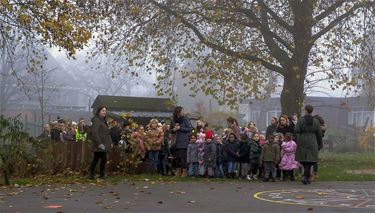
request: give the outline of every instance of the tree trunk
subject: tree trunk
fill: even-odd
[[[305,94],[304,93],[304,85],[305,75],[300,72],[294,72],[288,71],[288,75],[284,76],[284,82],[282,91],[280,99],[281,103],[282,114],[284,114],[288,116],[293,116],[294,112],[295,114],[296,112],[299,117],[301,114],[301,109],[302,107]]]

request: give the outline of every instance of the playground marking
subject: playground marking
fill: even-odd
[[[352,189],[338,189],[334,190],[320,189],[285,189],[283,190],[275,190],[258,192],[253,195],[254,198],[264,201],[273,203],[295,205],[319,206],[330,207],[360,208],[375,209],[375,190],[359,189],[354,190]]]

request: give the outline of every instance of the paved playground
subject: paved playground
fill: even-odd
[[[317,182],[310,185],[303,185],[299,182],[272,182],[264,183],[260,182],[228,181],[220,182],[216,181],[180,182],[163,182],[144,181],[140,182],[127,182],[115,184],[84,184],[30,187],[4,188],[0,190],[0,212],[124,212],[273,212],[375,212],[375,182]]]

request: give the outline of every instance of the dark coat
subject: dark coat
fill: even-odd
[[[250,152],[249,157],[251,165],[252,164],[258,164],[260,163],[260,159],[262,150],[261,144],[260,146],[259,142],[251,141],[250,144]]]
[[[268,138],[268,136],[274,134],[272,133],[276,132],[278,126],[277,125],[277,124],[273,125],[269,125],[267,128],[266,133],[266,138]]]
[[[92,125],[91,129],[92,133],[92,151],[95,152],[109,152],[112,141],[110,131],[105,119],[100,118],[95,116],[92,120]],[[99,149],[100,144],[104,144],[104,149]]]
[[[114,127],[110,129],[111,138],[113,143],[116,145],[118,145],[118,144],[121,139],[121,129],[118,127]]]
[[[223,144],[220,144],[215,142],[216,146],[216,163],[219,164],[223,164],[224,162],[224,153],[223,155],[224,150],[223,148]]]
[[[175,148],[180,149],[187,149],[189,142],[189,137],[192,131],[192,127],[190,122],[188,118],[184,117],[185,118],[181,118],[180,127],[180,129],[176,131],[173,130],[176,125],[177,122],[174,120],[172,120],[170,127],[171,133],[175,135],[172,136],[175,137],[176,143],[176,144]]]
[[[216,167],[216,145],[214,141],[212,141],[208,144],[205,144],[204,153],[204,162],[205,166]]]
[[[290,134],[294,135],[294,128],[295,126],[293,122],[289,122],[289,125],[285,126],[282,126],[278,125],[276,131],[276,132],[281,133],[283,133],[284,137],[286,133],[292,133]]]
[[[240,148],[239,143],[237,140],[232,143],[229,142],[229,140],[226,144],[226,149],[225,147],[227,158],[227,162],[236,162],[238,161],[238,157],[236,153],[239,153]]]
[[[241,163],[250,163],[249,155],[250,151],[249,141],[245,140],[247,141],[240,141],[239,144],[240,149],[239,152],[239,157],[238,161]]]
[[[198,163],[198,144],[196,143],[190,143],[188,144],[187,153],[187,163]]]
[[[320,127],[320,123],[318,119],[311,116],[307,115],[300,119],[297,123],[295,127],[295,131],[297,138],[297,142],[296,161],[303,162],[318,162],[318,151],[323,147],[322,138],[322,131]]]

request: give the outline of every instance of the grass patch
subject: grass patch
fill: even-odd
[[[366,153],[349,153],[345,154],[329,153],[320,153],[319,170],[319,181],[375,181],[375,174],[368,171],[375,171],[375,153],[368,152]]]
[[[319,176],[318,181],[375,181],[375,173],[370,172],[375,170],[375,153],[350,153],[346,154],[328,153],[320,153],[319,170]],[[121,176],[119,175],[108,175],[105,181],[97,180],[91,180],[84,176],[78,174],[66,175],[61,174],[52,176],[42,175],[31,178],[11,178],[11,185],[30,186],[63,184],[89,184],[93,185],[114,184],[121,182],[134,182],[139,181],[162,182],[196,182],[215,181],[219,182],[234,181],[240,181],[237,179],[234,180],[230,179],[212,179],[208,180],[204,178],[181,177],[165,176],[146,174]],[[4,184],[2,177],[0,177],[0,186]]]

